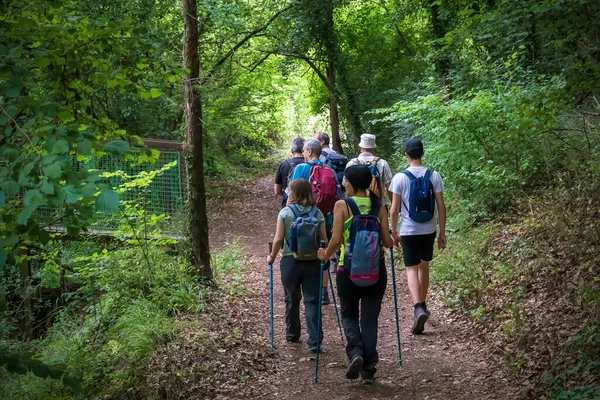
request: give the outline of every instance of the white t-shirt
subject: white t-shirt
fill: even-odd
[[[404,173],[398,173],[393,177],[390,187],[392,193],[400,195],[401,199],[400,236],[432,234],[436,231],[437,219],[436,215],[429,221],[425,223],[418,223],[409,218],[408,204],[409,200],[410,180]],[[430,179],[435,193],[443,192],[444,188],[444,183],[439,173],[434,171]],[[417,178],[423,177],[427,173],[427,168],[423,166],[417,167],[410,167],[406,169],[413,174]]]
[[[391,169],[389,165],[386,160],[379,158],[376,165],[381,175],[381,181],[383,192],[382,197],[382,201],[384,205],[389,204],[388,199],[387,188],[390,184],[392,180],[392,174]],[[358,157],[350,160],[347,164],[346,168],[356,165],[372,162],[375,157],[372,153],[368,152],[362,152]],[[345,184],[345,176],[342,183]],[[389,200],[391,204],[391,199],[389,199]]]

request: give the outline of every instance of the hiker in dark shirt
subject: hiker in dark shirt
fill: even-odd
[[[289,177],[295,166],[304,162],[303,151],[304,139],[300,138],[297,138],[292,141],[291,153],[292,157],[280,163],[277,170],[275,179],[274,190],[275,195],[279,196],[283,196],[281,207],[286,207],[287,195],[285,191],[288,185]]]

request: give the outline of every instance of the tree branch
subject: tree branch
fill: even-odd
[[[233,56],[238,49],[251,39],[259,34],[263,31],[267,29],[279,16],[293,7],[291,5],[279,11],[272,17],[266,22],[266,24],[256,29],[249,33],[239,42],[234,46],[220,59],[214,64],[208,76],[208,77],[212,76],[221,65],[226,62],[229,58]]]

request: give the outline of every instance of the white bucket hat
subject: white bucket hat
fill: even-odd
[[[376,148],[376,136],[372,134],[369,134],[365,133],[361,135],[361,140],[359,144],[360,149],[361,148],[368,149],[372,149]]]

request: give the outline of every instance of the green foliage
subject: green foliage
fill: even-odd
[[[393,127],[399,147],[410,136],[422,137],[426,149],[425,162],[440,172],[448,184],[447,189],[462,211],[467,212],[472,219],[487,219],[505,210],[523,192],[542,186],[555,185],[563,171],[577,169],[582,161],[588,165],[594,165],[600,146],[600,141],[590,140],[584,130],[572,124],[570,120],[574,112],[569,105],[570,100],[562,80],[556,78],[550,82],[542,81],[504,89],[497,86],[494,91],[483,90],[456,97],[452,101],[444,102],[441,95],[435,94],[419,98],[416,102],[402,101],[389,109],[378,112],[385,117],[376,121]],[[581,171],[581,178],[598,175],[598,169],[593,167],[587,171]],[[563,137],[562,131],[567,131],[569,136]]]

